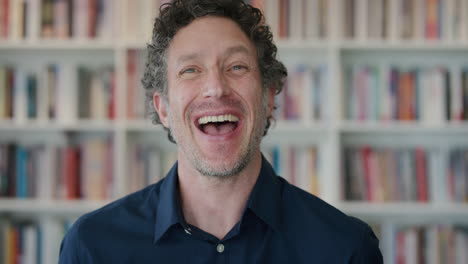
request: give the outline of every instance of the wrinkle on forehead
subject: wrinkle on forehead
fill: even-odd
[[[225,52],[224,51],[224,56],[227,57],[231,56],[231,55],[239,53],[247,55],[254,55],[250,53],[252,52],[244,45],[241,44],[227,48]],[[187,61],[195,60],[199,59],[204,56],[205,51],[201,51],[192,53],[186,54],[184,54],[178,57],[176,61],[176,65],[178,65],[182,64]]]

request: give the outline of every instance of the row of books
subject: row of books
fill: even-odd
[[[451,201],[462,202],[468,202],[468,149],[458,149],[452,151],[449,155],[449,162],[447,174],[447,199]]]
[[[22,123],[28,120],[35,120],[40,121],[55,120],[65,123],[75,122],[77,118],[102,120],[107,119],[114,119],[115,115],[115,73],[112,67],[106,66],[95,68],[84,66],[74,66],[67,64],[62,65],[56,64],[51,64],[44,67],[40,72],[7,66],[0,66],[0,119],[12,119],[18,123]]]
[[[408,68],[400,67],[369,65],[354,65],[346,68],[346,81],[349,85],[346,91],[347,99],[347,118],[351,120],[417,120],[429,125],[439,125],[449,120],[459,121],[468,119],[468,68],[430,67],[412,67]]]
[[[112,38],[114,29],[114,10],[115,2],[111,0],[8,0],[0,0],[0,34],[0,38],[6,39],[17,40],[21,39],[34,40],[40,37],[45,38],[67,39],[70,38],[87,39],[92,38]]]
[[[295,39],[304,40],[323,39],[328,37],[329,33],[328,13],[329,7],[329,0],[252,0],[247,2],[263,10],[266,17],[267,22],[271,28],[274,36],[280,39]]]
[[[320,173],[319,175],[320,167],[319,153],[317,148],[313,147],[277,145],[278,146],[266,147],[263,151],[266,158],[271,164],[276,174],[286,179],[290,183],[302,189],[315,195],[320,196],[321,187]]]
[[[54,219],[50,221],[44,221],[38,222],[7,218],[8,217],[0,217],[0,239],[2,242],[0,245],[0,263],[9,264],[36,264],[57,263],[58,259],[60,243],[65,233],[69,228],[73,221],[68,219]]]
[[[343,2],[344,6],[343,23],[343,35],[348,38],[369,39],[382,39],[421,40],[425,39],[430,40],[442,40],[455,41],[466,40],[468,36],[468,1],[464,0],[368,0],[348,0]]]
[[[310,65],[301,64],[288,67],[288,77],[282,92],[275,97],[277,108],[275,112],[275,116],[277,120],[299,120],[304,122],[325,120],[327,116],[325,107],[327,99],[328,83],[328,71],[326,65],[318,65],[312,66]]]
[[[394,1],[386,0],[348,0],[342,2],[342,18],[343,36],[350,38],[370,38],[431,39],[458,40],[468,38],[468,17],[467,12],[468,4],[467,0],[398,0]],[[115,18],[116,5],[113,0],[0,0],[0,34],[0,38],[17,39],[56,38],[60,39],[73,38],[113,38],[119,21]],[[330,0],[248,0],[251,4],[263,10],[275,36],[279,38],[300,39],[317,39],[328,38],[330,29],[329,20]],[[126,15],[124,23],[123,32],[126,38],[149,40],[152,30],[153,19],[158,13],[159,6],[169,0],[136,0],[122,2]],[[394,15],[392,10],[397,10]]]
[[[445,224],[438,224],[440,225],[420,226],[406,227],[395,231],[394,248],[393,256],[395,263],[401,264],[410,263],[447,264],[463,264],[468,263],[468,227],[456,226]]]
[[[0,196],[20,198],[57,199],[77,199],[100,200],[114,198],[112,170],[112,144],[109,140],[98,137],[91,137],[82,140],[79,144],[67,146],[45,145],[23,145],[10,143],[0,145]]]
[[[329,4],[329,0],[247,0],[246,2],[264,11],[266,20],[272,31],[274,36],[281,39],[289,38],[292,39],[320,39],[328,37],[329,33],[328,16]],[[127,19],[124,30],[126,38],[132,39],[149,40],[152,31],[153,19],[158,13],[159,6],[170,1],[166,0],[136,0],[126,4],[125,8]]]
[[[434,162],[431,162],[430,153],[422,148],[405,149],[376,148],[368,146],[350,147],[344,150],[344,172],[345,200],[360,200],[374,202],[401,201],[412,201],[427,202],[434,197],[429,197],[429,174],[436,172],[433,168]]]
[[[177,152],[174,151],[161,149],[154,145],[134,142],[129,144],[127,152],[127,169],[128,171],[127,175],[132,176],[127,178],[127,190],[129,193],[137,191],[149,185],[157,182],[165,176],[177,159]]]

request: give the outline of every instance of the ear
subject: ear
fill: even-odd
[[[156,92],[153,95],[153,104],[155,109],[158,114],[162,124],[167,128],[169,127],[168,122],[168,104],[165,97]]]

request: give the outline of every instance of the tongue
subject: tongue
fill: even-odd
[[[231,132],[235,129],[235,125],[234,123],[226,122],[228,123],[214,124],[206,124],[204,127],[204,131],[206,134],[213,135],[213,136],[226,134]]]

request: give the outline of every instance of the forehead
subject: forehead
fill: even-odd
[[[185,27],[178,31],[171,42],[168,49],[168,63],[176,63],[182,60],[188,60],[210,55],[228,55],[234,53],[243,53],[249,55],[256,56],[256,51],[252,42],[236,23],[229,18],[207,16],[207,17],[198,18]]]

